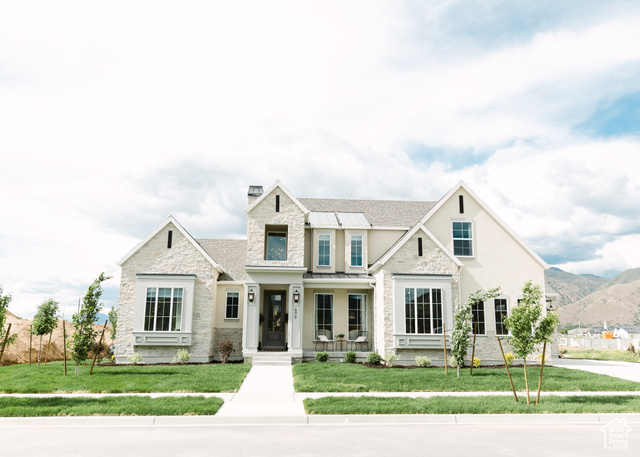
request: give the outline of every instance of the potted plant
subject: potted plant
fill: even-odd
[[[339,333],[341,334],[337,334],[336,336],[339,340],[343,340],[345,336],[345,334],[343,333]]]

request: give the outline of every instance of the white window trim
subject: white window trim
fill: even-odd
[[[268,261],[279,262],[283,262],[287,261],[288,257],[288,248],[289,236],[288,229],[286,230],[271,229],[267,231],[265,239],[265,260]],[[285,242],[285,246],[284,259],[269,259],[268,246],[268,240],[270,234],[284,234]]]
[[[133,346],[139,345],[154,346],[191,346],[192,323],[194,304],[195,275],[168,275],[146,274],[137,274],[136,297],[134,309],[133,334]],[[145,331],[144,328],[147,288],[183,288],[183,294],[181,331]]]
[[[410,335],[430,335],[432,336],[437,335],[441,336],[442,332],[437,334],[433,331],[435,327],[434,324],[433,301],[433,290],[440,290],[441,294],[441,311],[444,321],[444,309],[445,305],[444,300],[444,291],[438,287],[429,287],[415,286],[405,286],[404,291],[406,294],[406,290],[410,289],[414,290],[414,319],[416,331],[410,333],[406,331],[406,297],[405,300],[405,334]],[[430,319],[429,317],[431,331],[428,333],[421,333],[417,332],[418,324],[418,315],[417,290],[420,289],[424,289],[429,290],[430,302],[429,301],[430,311]]]
[[[455,257],[471,259],[475,258],[476,253],[475,242],[474,224],[472,220],[468,218],[452,218],[451,223],[450,230],[452,240],[451,247],[451,251]],[[453,223],[455,222],[459,223],[462,222],[471,223],[471,239],[471,247],[472,255],[455,255],[455,249],[454,245],[455,240],[469,240],[466,238],[453,238]]]
[[[348,320],[349,316],[349,297],[353,295],[362,297],[362,301],[364,309],[364,321],[361,325],[365,329],[361,331],[368,331],[369,326],[368,325],[368,321],[367,298],[367,294],[359,292],[351,292],[347,294],[347,341],[354,341],[349,339],[349,324]]]
[[[483,305],[484,325],[484,331],[485,332],[481,333],[480,332],[476,333],[476,336],[486,336],[487,334],[487,329],[489,325],[488,319],[487,316],[487,301],[482,301]],[[472,311],[472,322],[471,320],[472,329],[471,331],[473,335],[474,330],[473,325],[473,308]],[[493,305],[492,308],[493,312],[494,310]]]
[[[365,252],[365,236],[363,232],[358,231],[356,232],[350,232],[348,237],[349,239],[348,264],[351,269],[363,269],[366,263]],[[362,245],[361,246],[362,251],[361,256],[361,265],[352,265],[352,238],[355,236],[360,237]]]
[[[317,299],[319,295],[329,295],[332,297],[331,302],[331,323],[332,339],[334,339],[335,333],[335,298],[333,292],[318,292],[314,294],[314,338],[316,338],[318,334],[318,324],[317,315],[318,299]]]
[[[225,321],[239,321],[240,317],[241,301],[242,292],[238,288],[237,290],[233,289],[231,290],[227,290],[225,294]],[[238,296],[238,317],[228,317],[228,302],[229,294],[237,294]]]
[[[316,250],[316,265],[318,269],[331,269],[333,265],[333,237],[331,232],[325,231],[318,231],[315,242]],[[320,265],[320,236],[329,236],[329,265]]]
[[[146,305],[149,297],[148,294],[149,290],[155,290],[154,313],[153,311],[152,321],[154,329],[150,330],[145,328],[145,331],[154,332],[180,332],[182,329],[182,302],[184,299],[184,289],[181,287],[151,286],[150,286],[147,289],[147,293],[145,297],[145,322],[146,320]],[[158,322],[158,310],[159,292],[161,288],[171,290],[169,313],[169,327],[171,327],[174,316],[174,312],[176,308],[176,290],[182,291],[180,319],[180,330],[159,330],[155,329]]]
[[[507,329],[507,333],[503,334],[498,334],[497,329],[496,313],[495,304],[495,300],[499,299],[504,300],[506,300],[507,310],[506,317],[510,317],[510,304],[508,296],[504,295],[496,297],[493,300],[493,327],[497,336],[506,336],[510,335],[510,333]]]

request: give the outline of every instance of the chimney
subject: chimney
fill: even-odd
[[[251,185],[250,187],[249,185],[248,196],[248,205],[250,205],[258,198],[263,194],[263,187],[261,186]]]

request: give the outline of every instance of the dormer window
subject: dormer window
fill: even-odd
[[[352,235],[350,240],[351,256],[351,263],[350,261],[352,267],[363,267],[363,235]]]
[[[272,228],[267,228],[266,235],[266,246],[265,259],[267,260],[282,261],[287,261],[287,232],[286,227]]]
[[[331,236],[328,234],[319,234],[318,237],[318,266],[331,266]]]

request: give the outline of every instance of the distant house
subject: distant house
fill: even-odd
[[[466,184],[460,182],[437,202],[297,198],[279,181],[264,192],[261,186],[251,186],[248,195],[246,240],[194,239],[173,217],[169,217],[119,262],[122,271],[115,361],[125,363],[134,350],[142,355],[144,362],[170,362],[178,349],[187,348],[195,362],[207,362],[217,358],[217,347],[221,341],[232,340],[235,348],[233,358],[248,360],[270,351],[286,353],[294,362],[313,358],[316,350],[328,349],[334,357],[342,357],[347,350],[354,349],[362,359],[368,351],[397,354],[399,363],[412,363],[417,355],[429,355],[436,364],[442,364],[444,344],[448,347],[456,303],[465,302],[473,291],[501,286],[502,296],[474,308],[473,315],[478,333],[476,355],[489,364],[501,360],[495,335],[505,335],[504,318],[518,301],[524,283],[530,280],[544,288],[545,262],[490,209]]]

